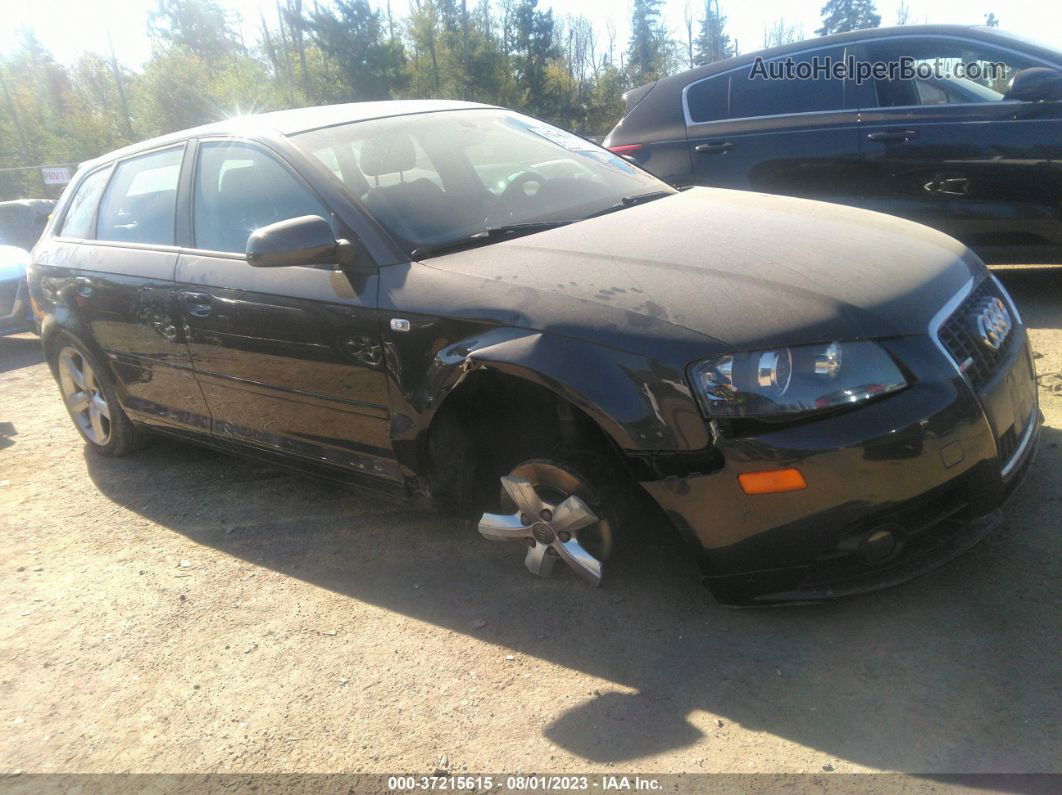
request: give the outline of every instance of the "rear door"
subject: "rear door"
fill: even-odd
[[[970,39],[925,35],[895,37],[863,44],[859,58],[873,62],[894,62],[907,57],[924,72],[922,78],[867,81],[860,87],[862,172],[865,193],[859,205],[934,226],[966,243],[989,261],[1062,261],[1062,102],[1022,102],[1006,100],[1007,84],[1017,70],[1045,64],[1019,52]],[[975,64],[978,76],[959,76]]]
[[[176,305],[173,278],[178,255],[175,243],[175,211],[185,143],[126,158],[85,178],[71,202],[49,259],[50,266],[67,266],[74,282],[74,308],[117,375],[123,406],[130,416],[144,423],[173,428],[207,431],[209,424],[205,403],[193,374]]]
[[[858,187],[850,175],[859,153],[854,82],[817,72],[804,79],[768,79],[754,63],[692,83],[682,93],[695,184],[743,189],[844,202]],[[815,65],[844,59],[845,47],[817,48],[764,62],[765,70],[787,67],[784,63],[789,58],[796,74]]]
[[[250,267],[244,255],[248,236],[256,228],[293,217],[316,214],[337,223],[326,204],[288,164],[261,144],[240,140],[200,140],[197,149],[191,212],[190,248],[181,252],[177,270],[177,286],[191,357],[212,415],[214,436],[387,479],[400,479],[390,446],[387,389],[377,316],[378,275],[374,272],[346,273],[331,266],[262,268]]]

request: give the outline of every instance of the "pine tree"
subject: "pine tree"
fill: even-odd
[[[696,40],[696,64],[705,64],[731,57],[735,54],[733,45],[729,36],[725,31],[726,17],[721,14],[718,7],[718,0],[705,0],[705,15],[700,24],[700,33]]]
[[[345,79],[348,90],[347,100],[389,99],[405,79],[401,67],[405,60],[402,43],[384,38],[382,14],[370,7],[368,0],[335,0],[334,8],[315,6],[309,20],[310,32],[321,51],[338,65]]]
[[[877,14],[873,0],[828,0],[820,12],[823,18],[823,26],[816,30],[816,34],[821,36],[881,26],[881,16]]]
[[[661,8],[664,0],[634,0],[631,23],[631,35],[628,47],[628,73],[633,84],[638,85],[656,80],[666,74],[671,54],[671,42],[662,20]]]

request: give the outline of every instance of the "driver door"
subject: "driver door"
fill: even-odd
[[[182,249],[177,265],[176,282],[191,360],[213,419],[212,434],[221,440],[238,442],[389,480],[401,480],[390,446],[387,390],[377,313],[378,274],[374,271],[343,272],[330,266],[263,268],[249,265],[243,253],[252,230],[280,220],[307,215],[333,218],[323,201],[297,173],[270,151],[255,143],[228,139],[197,144],[192,210],[194,249]]]
[[[1017,70],[1043,64],[1019,53],[956,37],[902,36],[862,44],[861,60],[892,62],[909,55],[919,64],[941,67],[946,74],[958,64],[1004,64],[1004,73],[978,79],[937,77],[927,79],[866,81],[860,87],[860,139],[863,197],[852,203],[936,227],[975,249],[984,259],[994,262],[1037,262],[1062,261],[1062,223],[1058,217],[1062,201],[1062,102],[1014,102],[1004,98],[1008,82]]]

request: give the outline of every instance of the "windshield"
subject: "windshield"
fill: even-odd
[[[505,110],[479,109],[399,116],[351,123],[294,135],[294,143],[323,162],[380,223],[411,252],[427,252],[461,240],[488,240],[482,233],[493,228],[579,220],[614,207],[633,196],[674,190],[625,160],[580,137],[531,118]]]

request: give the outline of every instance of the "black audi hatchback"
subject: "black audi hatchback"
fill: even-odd
[[[988,533],[1033,454],[1039,421],[1029,344],[1015,306],[971,251],[939,232],[886,215],[805,200],[701,188],[679,192],[605,149],[517,112],[467,103],[416,101],[293,110],[225,122],[142,143],[83,165],[33,253],[30,282],[47,358],[76,427],[93,451],[114,457],[134,450],[146,432],[169,434],[472,511],[484,539],[513,542],[532,573],[549,576],[558,560],[594,585],[632,513],[654,502],[690,543],[718,599],[733,605],[819,599],[898,583],[953,557]]]
[[[672,184],[729,187],[831,201],[893,214],[938,228],[971,247],[985,262],[1062,263],[1062,53],[994,29],[935,25],[864,30],[823,37],[723,60],[629,91],[623,117],[604,143]],[[837,79],[830,70],[836,64],[853,67]],[[877,63],[882,65],[878,78],[866,72]]]

